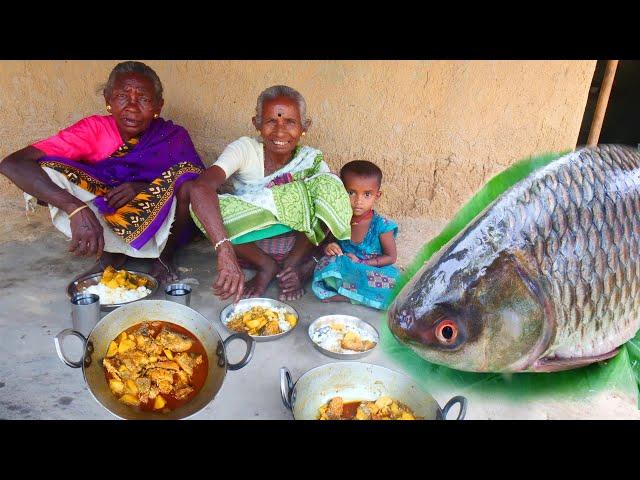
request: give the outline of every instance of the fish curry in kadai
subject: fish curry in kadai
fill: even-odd
[[[144,411],[152,411],[166,413],[183,405],[196,395],[205,383],[208,370],[208,361],[206,352],[202,344],[192,333],[180,326],[168,322],[158,321],[151,321],[137,324],[124,331],[110,343],[106,356],[103,360],[106,378],[111,391],[121,402]]]
[[[343,398],[338,396],[332,398],[326,403],[320,407],[318,419],[321,420],[420,420],[408,406],[398,401],[386,396],[382,396],[374,401],[358,401],[344,402]]]

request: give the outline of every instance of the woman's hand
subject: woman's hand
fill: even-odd
[[[143,190],[148,187],[148,184],[143,182],[127,182],[115,187],[105,194],[104,197],[109,206],[117,210],[131,201],[139,193]]]
[[[214,294],[224,300],[234,295],[233,303],[237,303],[242,298],[242,294],[244,290],[244,274],[238,263],[235,253],[231,245],[227,242],[220,245],[217,255],[217,266],[218,276],[213,285]]]
[[[80,211],[71,217],[70,222],[71,234],[72,236],[69,251],[79,256],[91,256],[96,255],[97,259],[101,257],[104,247],[104,243],[103,228],[93,212],[90,208],[85,208]]]
[[[343,255],[343,253],[340,247],[337,243],[333,242],[328,244],[327,244],[324,249],[325,254],[329,256],[339,256]]]
[[[192,208],[208,235],[213,246],[220,240],[228,236],[223,224],[217,190],[224,182],[226,178],[226,172],[216,164],[209,168],[194,181],[190,194]],[[236,255],[230,242],[222,242],[217,249],[216,267],[219,275],[213,285],[214,294],[222,299],[234,296],[234,303],[238,302],[241,298],[245,288],[244,275],[238,263]]]

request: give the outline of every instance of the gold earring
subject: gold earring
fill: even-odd
[[[307,132],[302,132],[301,136],[304,136],[306,133]]]
[[[111,112],[111,106],[109,105],[107,105],[106,108],[108,112]]]
[[[156,112],[153,116],[154,119],[157,119],[159,116],[158,112],[157,114]]]

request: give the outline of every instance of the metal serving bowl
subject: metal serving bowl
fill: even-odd
[[[73,368],[82,368],[84,378],[91,393],[97,402],[115,416],[125,419],[182,419],[196,414],[212,401],[220,390],[228,370],[236,370],[245,366],[250,360],[256,343],[245,333],[237,333],[223,340],[211,322],[191,308],[177,303],[163,300],[143,300],[120,308],[108,314],[97,324],[86,338],[79,332],[71,329],[62,330],[54,339],[57,353],[61,361]],[[137,410],[120,402],[111,392],[106,378],[102,361],[107,352],[110,342],[123,331],[136,324],[155,320],[164,321],[176,324],[190,331],[203,345],[207,355],[209,368],[204,385],[194,397],[182,406],[167,413],[151,412]],[[63,350],[63,339],[70,334],[80,338],[84,344],[83,360],[74,361],[66,357]],[[233,339],[242,339],[246,344],[246,354],[240,362],[232,364],[227,361],[226,348]]]
[[[238,333],[227,327],[227,324],[235,314],[241,311],[245,311],[255,306],[259,306],[267,308],[283,308],[288,313],[295,315],[297,319],[296,325],[287,331],[279,334],[266,336],[248,335],[258,342],[263,342],[276,340],[285,336],[292,332],[300,324],[300,317],[294,308],[289,305],[274,299],[266,298],[249,298],[241,300],[236,304],[231,303],[222,310],[220,317],[222,324],[227,330],[233,333]]]
[[[130,273],[146,278],[149,282],[147,286],[152,292],[147,295],[139,299],[127,302],[112,304],[103,304],[102,302],[100,307],[102,311],[112,311],[119,307],[137,302],[141,300],[151,298],[157,291],[159,287],[159,283],[156,278],[146,273],[137,271],[127,270]],[[80,293],[90,286],[97,285],[102,278],[103,272],[96,273],[84,276],[70,283],[67,288],[67,293],[70,299],[77,293]]]
[[[358,362],[335,362],[316,367],[303,374],[294,385],[289,370],[285,367],[281,367],[281,394],[284,405],[290,410],[296,420],[317,420],[320,407],[336,396],[341,396],[345,402],[365,400],[372,401],[382,396],[388,396],[405,404],[418,416],[426,420],[445,420],[451,407],[457,403],[461,406],[457,419],[463,419],[466,412],[467,398],[460,396],[452,397],[442,409],[434,398],[414,383],[407,375],[376,365]]]
[[[315,348],[325,355],[333,358],[345,360],[352,360],[361,358],[371,353],[378,346],[379,340],[379,335],[376,329],[367,322],[357,317],[346,315],[336,315],[325,315],[313,321],[309,327],[308,332],[309,337]],[[325,348],[320,345],[313,340],[314,334],[324,328],[329,328],[332,323],[340,323],[346,326],[350,326],[365,332],[374,338],[375,346],[368,350],[361,352],[344,349],[340,352],[336,352]]]

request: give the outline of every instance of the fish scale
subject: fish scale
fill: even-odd
[[[413,312],[417,319],[427,317],[443,302],[451,301],[457,291],[475,283],[502,253],[507,252],[519,259],[542,288],[546,304],[551,307],[555,321],[551,337],[537,358],[548,360],[585,358],[606,355],[634,336],[640,325],[640,153],[636,149],[616,144],[584,148],[564,156],[537,170],[505,192],[425,264],[405,287],[390,310],[390,327],[397,312]],[[463,259],[452,268],[451,258]],[[422,336],[418,342],[429,342],[429,336]]]
[[[629,148],[613,146],[603,146],[597,149],[585,149],[574,154],[561,165],[549,165],[543,179],[535,179],[527,190],[535,192],[556,184],[555,198],[557,202],[552,210],[543,212],[552,218],[553,231],[545,235],[547,229],[536,228],[537,237],[528,251],[554,294],[552,300],[558,327],[555,339],[543,356],[575,357],[604,354],[630,338],[637,331],[639,310],[638,293],[638,234],[625,237],[624,232],[633,232],[639,210],[630,214],[625,211],[625,203],[633,199],[636,206],[640,200],[640,184],[637,175],[620,176],[622,172],[636,172],[640,165],[639,153]],[[547,219],[537,215],[535,208],[524,210],[530,213],[524,222],[537,227],[545,225]],[[536,250],[536,242],[547,246],[544,258]],[[634,245],[636,256],[629,255],[630,243]],[[622,198],[618,187],[623,187],[626,198]],[[586,238],[593,247],[584,248]],[[598,306],[601,294],[604,301]],[[582,188],[585,183],[590,186]]]

